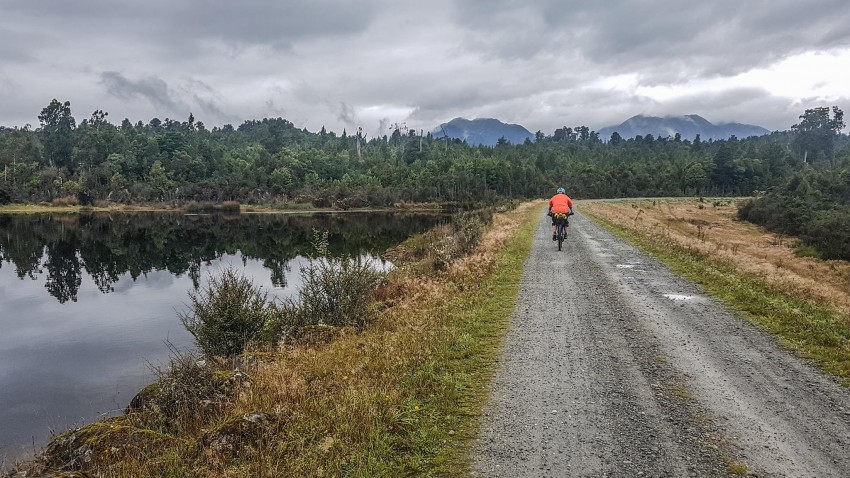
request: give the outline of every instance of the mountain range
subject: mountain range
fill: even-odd
[[[651,134],[656,137],[674,137],[676,133],[680,134],[682,139],[693,140],[698,134],[702,140],[712,139],[716,140],[727,139],[733,135],[740,138],[765,135],[771,132],[761,126],[737,123],[725,123],[715,125],[699,115],[692,114],[690,115],[665,118],[639,115],[634,116],[619,125],[602,128],[599,132],[599,137],[606,141],[610,139],[612,133],[617,132],[623,139],[629,139],[639,135]]]
[[[481,118],[470,120],[463,118],[455,118],[447,123],[443,123],[439,127],[432,131],[432,135],[437,138],[447,137],[454,139],[466,140],[469,145],[476,145],[495,146],[499,139],[503,137],[512,144],[521,144],[528,138],[533,139],[535,135],[521,125],[504,123],[496,119],[488,118]]]
[[[651,134],[656,137],[674,137],[676,133],[680,133],[682,139],[693,140],[698,134],[702,140],[716,140],[727,139],[733,135],[741,138],[770,134],[769,130],[759,126],[739,123],[730,123],[714,124],[699,115],[691,115],[672,117],[657,117],[638,115],[628,119],[619,125],[602,128],[599,132],[599,137],[605,141],[609,140],[612,133],[617,132],[623,139],[629,139],[639,135]],[[464,140],[471,145],[495,146],[502,136],[512,144],[522,144],[527,138],[533,140],[534,134],[521,125],[504,123],[494,118],[481,118],[470,120],[463,118],[457,118],[442,124],[431,132],[436,139],[446,137]]]

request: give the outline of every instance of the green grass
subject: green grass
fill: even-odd
[[[741,317],[758,325],[778,338],[779,343],[802,356],[813,360],[825,371],[836,376],[846,385],[850,385],[850,322],[832,307],[801,297],[795,296],[775,285],[767,283],[755,274],[743,272],[732,262],[692,250],[662,237],[652,236],[616,225],[596,215],[588,214],[594,221],[667,264],[674,271],[690,279],[737,311]]]
[[[445,304],[438,313],[445,313],[454,326],[451,335],[456,339],[438,346],[433,363],[420,369],[420,374],[440,384],[439,391],[424,405],[431,407],[432,413],[421,426],[415,442],[425,449],[437,447],[427,474],[438,476],[466,476],[471,468],[469,452],[472,439],[476,436],[482,411],[489,394],[489,386],[502,350],[504,336],[516,304],[524,263],[530,251],[537,220],[536,210],[501,252],[494,268],[479,287],[462,293]]]

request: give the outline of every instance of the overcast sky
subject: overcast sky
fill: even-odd
[[[847,0],[577,1],[551,0],[432,0],[428,2],[313,0],[296,1],[108,0],[0,0],[0,126],[38,125],[38,112],[54,98],[69,102],[78,122],[98,108],[107,111],[112,122],[171,118],[185,120],[190,113],[209,126],[279,115],[310,131],[361,127],[373,136],[396,123],[427,131],[455,117],[493,117],[551,134],[557,127],[585,125],[597,130],[636,115],[701,115],[713,123],[736,121],[787,130],[807,107],[835,105],[850,111],[850,4]]]

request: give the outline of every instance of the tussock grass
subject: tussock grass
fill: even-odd
[[[196,201],[189,201],[181,205],[181,207],[184,211],[193,213],[202,212],[214,212],[239,213],[241,209],[240,203],[236,201],[226,201],[219,203],[208,201],[204,201],[200,202]]]
[[[77,197],[71,196],[67,196],[63,197],[59,197],[55,198],[50,202],[52,206],[60,207],[69,206],[75,206],[79,205],[79,201]]]
[[[224,410],[215,410],[208,419],[182,430],[171,447],[164,439],[150,460],[136,454],[93,470],[100,476],[243,476],[266,477],[291,476],[458,476],[468,473],[468,444],[474,433],[519,289],[522,266],[528,254],[542,203],[531,203],[510,212],[494,215],[492,222],[470,253],[449,263],[443,270],[425,269],[415,263],[400,264],[377,294],[377,318],[360,333],[343,329],[331,339],[284,345],[276,353],[245,353],[238,362],[249,378]],[[249,436],[226,442],[230,448],[209,446],[246,417],[264,416],[262,437]]]
[[[850,263],[843,261],[826,261],[810,257],[797,257],[794,249],[797,243],[793,238],[775,236],[753,225],[736,221],[734,203],[698,208],[698,201],[686,200],[654,201],[647,200],[614,203],[596,202],[582,204],[582,210],[604,226],[670,265],[673,270],[690,278],[740,312],[743,317],[777,336],[782,344],[803,356],[815,360],[824,370],[837,376],[846,384],[850,385]]]

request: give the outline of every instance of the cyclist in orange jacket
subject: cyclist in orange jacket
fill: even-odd
[[[556,229],[556,214],[563,214],[570,215],[574,214],[573,209],[573,203],[570,197],[566,193],[564,187],[559,187],[555,195],[549,200],[549,210],[548,214],[552,217],[552,223],[553,241],[557,240]],[[569,225],[565,218],[565,225],[568,229]]]

